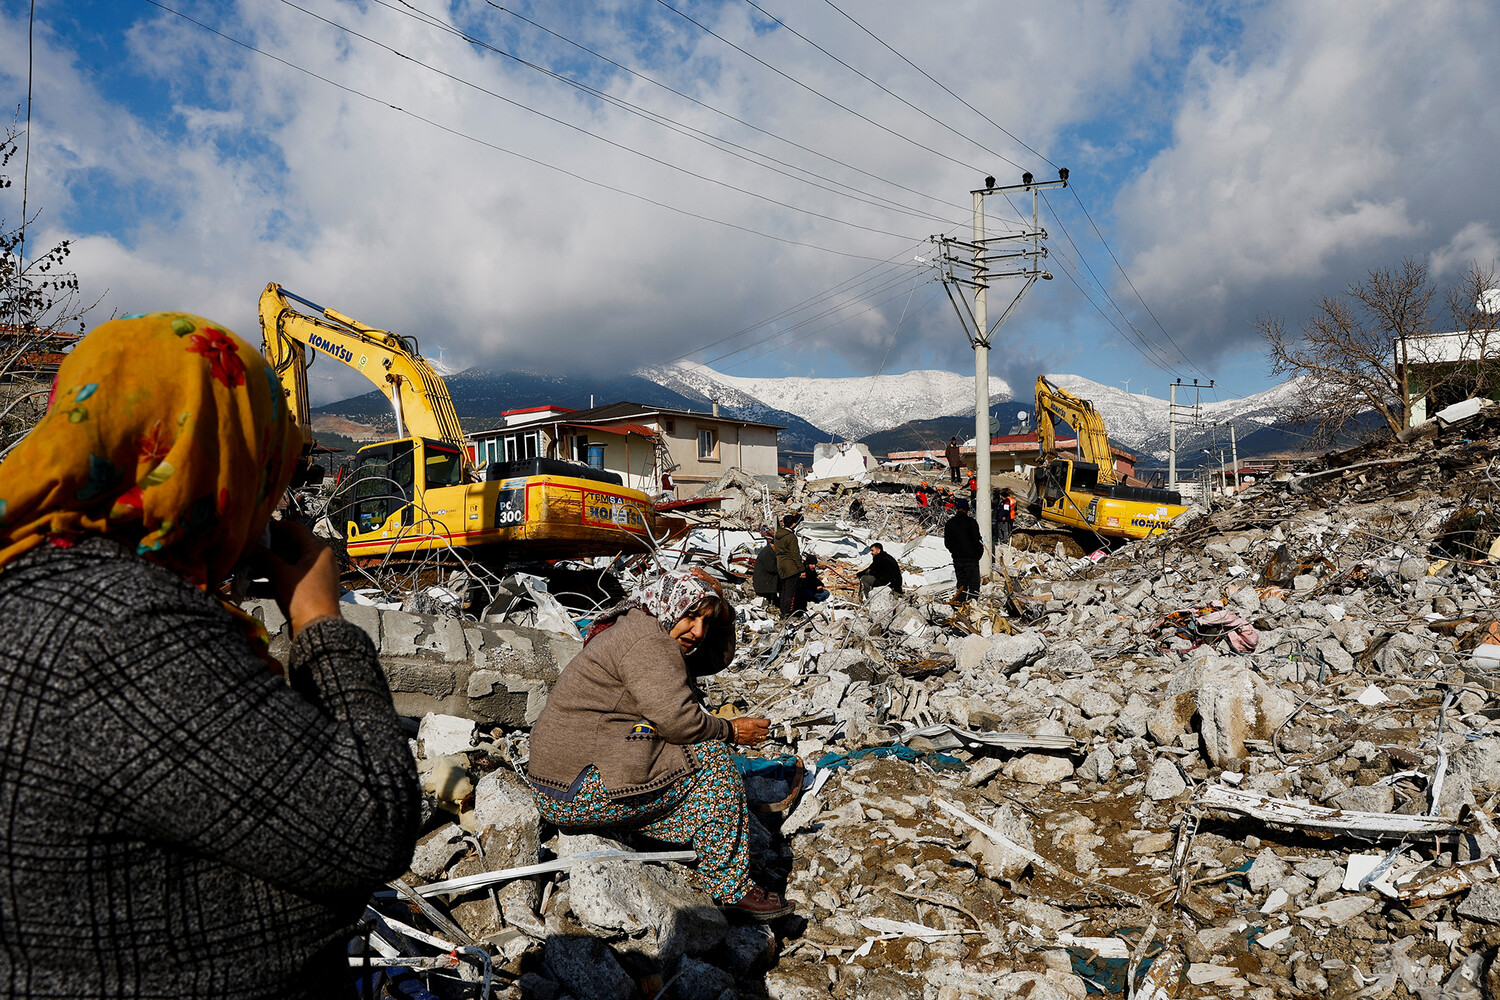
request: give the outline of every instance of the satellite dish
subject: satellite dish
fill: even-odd
[[[1027,411],[1022,410],[1017,412],[1017,420],[1020,422],[1024,422],[1028,419],[1029,415]]]
[[[1500,312],[1500,288],[1489,288],[1482,292],[1476,303],[1476,308],[1485,314],[1492,315]]]

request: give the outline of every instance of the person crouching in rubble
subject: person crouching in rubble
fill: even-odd
[[[748,812],[744,782],[727,744],[757,744],[768,738],[769,720],[762,718],[723,719],[703,711],[693,678],[720,671],[733,659],[733,612],[714,583],[687,571],[674,570],[598,617],[583,648],[562,672],[531,732],[528,776],[541,817],[566,831],[605,830],[638,831],[659,840],[690,845],[698,854],[696,879],[722,908],[750,919],[767,920],[792,912],[781,896],[753,884],[749,878]]]
[[[371,891],[407,869],[421,809],[414,764],[369,637],[340,616],[338,573],[331,551],[305,527],[270,519],[290,480],[301,444],[275,373],[249,344],[208,320],[176,312],[106,322],[81,340],[60,366],[46,416],[0,467],[0,721],[0,994],[9,997],[354,997],[346,949]],[[293,633],[284,680],[258,621],[214,597],[237,563],[260,560]],[[269,523],[273,555],[259,544]]]

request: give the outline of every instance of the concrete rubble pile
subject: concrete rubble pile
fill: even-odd
[[[437,996],[494,996],[557,998],[1080,998],[1092,994],[1146,997],[1417,997],[1434,1000],[1500,995],[1500,833],[1493,821],[1500,785],[1500,611],[1495,593],[1500,565],[1500,419],[1483,412],[1410,443],[1387,442],[1330,457],[1289,481],[1264,484],[1209,512],[1185,516],[1170,534],[1120,547],[1099,561],[1005,547],[980,601],[953,606],[951,578],[904,557],[933,547],[907,495],[879,469],[860,484],[741,491],[724,531],[749,533],[792,505],[815,527],[804,546],[829,556],[835,570],[864,565],[868,540],[883,540],[913,578],[901,597],[881,587],[862,602],[850,572],[825,574],[834,597],[787,621],[743,590],[737,597],[741,638],[735,666],[703,683],[709,706],[773,719],[774,741],[751,755],[796,755],[804,766],[751,774],[753,874],[794,901],[798,912],[766,927],[729,922],[690,881],[672,845],[563,834],[540,822],[523,779],[527,728],[579,638],[496,622],[478,623],[351,607],[379,645],[402,713],[408,714],[430,814],[410,872],[376,910],[460,951],[404,940],[400,950]],[[744,567],[705,542],[697,561],[726,573]]]

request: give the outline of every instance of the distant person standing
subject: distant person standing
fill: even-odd
[[[997,542],[1009,543],[1018,507],[1017,501],[1011,489],[1003,488],[1000,493],[994,512],[994,534]]]
[[[779,600],[779,576],[777,566],[777,557],[772,543],[767,542],[757,554],[752,577],[754,591],[757,596],[766,598],[769,603]]]
[[[960,471],[962,467],[962,457],[956,437],[952,437],[945,451],[945,459],[949,467],[951,483],[960,483]]]
[[[870,545],[871,559],[870,565],[859,573],[861,597],[867,597],[874,588],[880,586],[889,587],[894,594],[902,594],[902,574],[898,563],[895,558],[885,552],[881,543],[875,542]]]
[[[983,543],[977,523],[969,514],[967,501],[960,497],[954,502],[955,512],[946,525],[944,531],[944,543],[952,558],[957,584],[955,600],[960,602],[973,599],[978,596],[980,585],[979,563],[984,551]]]
[[[801,517],[796,513],[785,514],[772,540],[778,577],[779,608],[783,617],[791,616],[805,566],[794,529]]]

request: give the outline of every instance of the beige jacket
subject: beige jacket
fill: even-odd
[[[731,723],[703,711],[692,676],[720,671],[733,658],[733,623],[724,623],[707,636],[688,663],[677,643],[654,617],[636,608],[594,638],[564,669],[531,733],[528,778],[539,791],[570,799],[576,780],[590,764],[595,765],[613,800],[653,793],[694,772],[697,766],[686,745],[732,738]],[[655,731],[634,732],[643,723]]]

